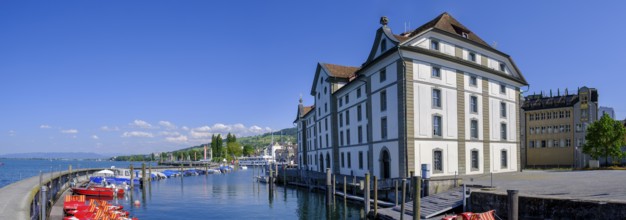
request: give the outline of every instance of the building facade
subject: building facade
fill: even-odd
[[[396,35],[388,27],[386,18],[381,18],[382,27],[377,30],[371,50],[362,66],[354,67],[323,63],[317,65],[310,93],[314,98],[315,104],[307,107],[300,101],[297,117],[299,168],[323,173],[327,167],[335,173],[362,176],[367,173],[383,178],[408,177],[411,171],[420,174],[422,164],[430,164],[432,177],[497,172],[511,172],[519,169],[519,127],[520,87],[527,86],[526,81],[510,56],[493,48],[446,12],[414,30]]]
[[[579,89],[577,94],[570,94],[566,91],[564,95],[545,97],[542,95],[533,95],[525,97],[522,109],[522,133],[522,137],[524,137],[524,151],[525,167],[529,168],[538,167],[570,167],[579,168],[587,166],[589,157],[581,152],[585,141],[586,130],[589,125],[597,120],[598,116],[598,94],[597,90],[592,88],[583,87]]]
[[[608,114],[610,118],[615,119],[616,119],[615,116],[614,109],[611,107],[600,106],[598,112],[597,119],[599,120],[604,114]]]

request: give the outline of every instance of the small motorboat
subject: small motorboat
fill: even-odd
[[[243,170],[247,170],[248,168],[248,167],[244,165],[244,166],[239,167]]]
[[[125,191],[124,190],[123,188],[118,188],[114,185],[110,185],[106,186],[100,185],[88,184],[88,185],[80,187],[75,187],[71,188],[71,189],[74,194],[90,196],[94,196],[98,197],[102,196],[107,197],[112,197],[116,195],[123,195]]]

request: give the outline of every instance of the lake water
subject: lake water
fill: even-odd
[[[172,178],[153,182],[142,189],[138,187],[128,192],[121,198],[111,201],[111,203],[124,205],[125,209],[130,212],[132,216],[141,219],[360,219],[363,214],[362,205],[351,203],[344,203],[342,199],[336,198],[336,204],[327,210],[323,193],[310,192],[306,189],[294,188],[285,188],[276,186],[271,197],[268,185],[253,181],[253,176],[260,171],[251,168],[247,170],[241,170],[226,174],[207,175]],[[129,166],[118,162],[95,163],[101,167],[120,166]],[[60,160],[58,163],[42,164],[44,168],[63,166]],[[5,165],[0,170],[4,173],[8,165],[5,159],[0,159]],[[142,204],[138,207],[132,205],[134,200],[139,200]],[[34,175],[38,175],[39,169],[33,168]],[[80,166],[85,168],[87,163]]]

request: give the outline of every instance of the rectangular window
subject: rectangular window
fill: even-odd
[[[504,84],[500,84],[500,93],[502,94],[506,94],[506,86]]]
[[[349,102],[349,95],[348,93],[345,97],[345,104],[348,104]]]
[[[341,98],[339,98],[338,103],[339,107],[342,107],[343,101],[343,99]]]
[[[342,152],[341,155],[341,166],[342,168],[345,167],[345,161],[344,152]]]
[[[343,131],[340,131],[340,146],[343,146],[344,144],[344,135]]]
[[[542,140],[541,142],[541,146],[542,148],[546,148],[547,146],[547,144],[545,140]]]
[[[471,96],[470,99],[470,109],[471,113],[478,113],[478,101],[476,96]]]
[[[501,116],[502,118],[506,118],[507,116],[507,106],[505,102],[501,102],[500,105],[500,110]]]
[[[386,80],[386,69],[381,69],[379,74],[380,80],[380,82],[382,82]]]
[[[328,131],[328,118],[325,118],[325,130]]]
[[[361,144],[362,142],[362,127],[360,126],[358,126],[358,131],[357,129],[358,137],[358,143]]]
[[[351,168],[351,154],[349,151],[347,154],[347,160],[348,168]]]
[[[503,63],[499,63],[500,71],[505,72],[505,64]]]
[[[438,52],[439,48],[439,42],[435,40],[431,40],[431,45],[430,49],[435,50],[437,50]]]
[[[437,89],[433,89],[432,92],[432,104],[433,108],[441,108],[441,90]]]
[[[357,108],[357,121],[361,121],[362,117],[362,109],[361,105],[358,105]]]
[[[350,117],[349,110],[346,110],[345,114],[346,118],[346,125],[349,125],[350,123],[350,119],[349,115]]]
[[[342,127],[343,125],[343,115],[341,112],[339,115],[339,127]]]
[[[433,153],[433,172],[438,173],[443,172],[443,163],[442,159],[443,159],[441,150],[435,150]]]
[[[477,77],[475,76],[470,76],[470,80],[469,82],[470,86],[477,86]]]
[[[468,59],[473,62],[476,62],[476,54],[472,52],[469,52],[469,54]]]
[[[325,114],[326,112],[327,114],[328,110],[327,103],[324,103]]]
[[[357,98],[360,98],[361,96],[361,88],[359,88],[361,87],[357,88],[356,93]]]
[[[387,139],[387,119],[388,118],[385,117],[381,118],[381,139]]]
[[[437,136],[441,137],[442,135],[442,126],[441,121],[442,123],[442,117],[438,115],[434,115],[433,118],[433,136]]]
[[[387,107],[386,98],[387,98],[386,95],[386,91],[384,90],[380,92],[380,107],[381,111],[385,111]]]
[[[350,137],[351,136],[350,133],[350,129],[347,129],[346,132],[346,144],[349,145],[351,144]]]
[[[508,165],[507,151],[503,150],[502,152],[501,150],[501,168],[505,169],[506,167],[507,169]]]
[[[363,152],[361,151],[359,151],[359,159],[358,161],[359,165],[359,169],[363,169]]]
[[[529,141],[528,145],[530,149],[531,148],[534,148],[535,146],[535,141]]]
[[[478,121],[476,120],[471,120],[471,138],[474,139],[478,139]]]
[[[326,133],[325,138],[326,144],[325,142],[327,148],[328,146],[329,148],[329,142],[328,133],[327,135]]]
[[[479,152],[476,150],[472,150],[471,153],[471,169],[474,170],[478,170],[479,168]]]
[[[439,67],[432,67],[432,71],[431,69],[432,75],[430,76],[437,78],[441,78],[441,72]]]
[[[507,125],[506,123],[502,123],[501,126],[501,140],[507,140]]]

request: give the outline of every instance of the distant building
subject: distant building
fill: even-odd
[[[523,121],[521,130],[523,139],[523,152],[524,164],[526,168],[539,167],[574,167],[578,168],[585,167],[588,163],[589,157],[582,153],[582,147],[585,142],[586,128],[592,123],[597,120],[598,110],[598,90],[591,88],[583,87],[579,89],[578,94],[568,94],[567,89],[564,95],[551,96],[537,95],[531,95],[526,97],[522,106],[522,119]]]
[[[387,25],[387,19],[383,17],[367,58],[361,66],[355,67],[323,63],[318,63],[311,86],[311,93],[316,103],[312,106],[305,106],[300,99],[295,122],[298,127],[298,159],[300,168],[315,172],[325,172],[328,167],[336,174],[363,176],[368,173],[381,179],[396,178],[406,178],[412,172],[420,176],[422,164],[430,165],[433,177],[518,171],[519,167],[519,126],[520,88],[528,84],[510,56],[491,46],[447,13],[444,13],[414,30],[395,35]]]
[[[609,115],[610,118],[615,119],[614,109],[612,107],[608,107],[600,106],[598,112],[598,119],[600,119],[605,113]]]

